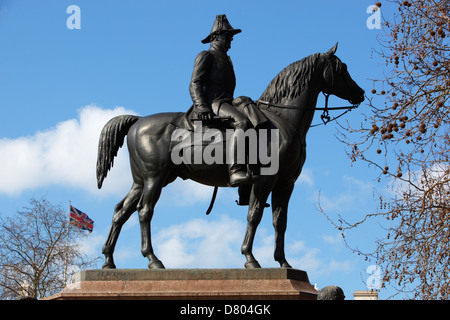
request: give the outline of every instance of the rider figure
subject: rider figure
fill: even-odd
[[[234,130],[233,136],[228,146],[227,154],[237,155],[237,140],[240,134],[252,126],[247,117],[235,108],[232,104],[236,81],[234,70],[231,60],[227,53],[231,46],[231,42],[234,35],[241,32],[241,30],[232,28],[225,15],[217,15],[214,24],[210,33],[201,43],[211,43],[209,50],[200,52],[196,58],[189,89],[194,106],[194,110],[197,114],[199,119],[205,122],[210,122],[215,114],[221,117],[231,117],[230,125]],[[251,177],[247,172],[247,168],[245,164],[238,164],[234,155],[232,163],[228,163],[229,177],[230,186],[234,187],[247,183],[251,181]]]

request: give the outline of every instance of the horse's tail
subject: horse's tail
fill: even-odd
[[[132,115],[123,115],[112,118],[103,128],[99,140],[98,150],[97,165],[96,169],[98,188],[101,189],[103,181],[106,177],[108,172],[112,167],[114,163],[114,157],[116,156],[119,149],[123,145],[124,139],[130,128],[140,117]]]

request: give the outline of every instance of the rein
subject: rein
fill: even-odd
[[[325,97],[325,107],[315,107],[315,111],[316,110],[324,111],[321,116],[322,123],[311,125],[311,127],[315,127],[323,124],[324,125],[331,121],[334,121],[353,109],[357,108],[359,105],[344,106],[338,107],[328,107],[328,99],[331,94],[323,93]],[[267,105],[268,107],[272,107],[288,109],[300,109],[296,106],[284,105],[278,104],[262,100],[256,100],[257,103]],[[330,117],[329,112],[331,110],[345,110],[343,113],[333,118]]]

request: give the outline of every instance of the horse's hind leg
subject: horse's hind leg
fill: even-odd
[[[151,220],[153,216],[155,205],[159,198],[163,185],[164,180],[160,173],[145,179],[142,197],[140,202],[138,205],[139,218],[141,229],[141,236],[142,246],[141,251],[143,256],[149,259],[148,267],[152,269],[161,269],[165,267],[160,260],[154,254],[151,241]]]
[[[105,256],[105,262],[103,265],[103,269],[115,269],[116,267],[114,263],[113,256],[114,249],[123,224],[127,221],[133,212],[136,211],[136,208],[142,193],[142,185],[134,183],[131,189],[124,199],[115,206],[115,208],[111,226],[107,239],[102,249],[102,252]]]
[[[287,213],[289,200],[293,190],[294,186],[290,185],[277,186],[272,192],[272,201],[273,221],[273,225],[275,229],[275,242],[274,259],[279,262],[281,267],[286,268],[291,268],[291,267],[285,258],[285,233],[287,225]]]

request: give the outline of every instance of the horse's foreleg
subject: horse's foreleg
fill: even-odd
[[[142,198],[138,206],[139,218],[141,229],[141,238],[142,244],[141,251],[143,256],[149,259],[148,267],[154,269],[161,269],[165,267],[160,260],[154,254],[151,241],[151,220],[153,216],[155,205],[159,198],[163,185],[161,175],[146,179],[144,185]]]
[[[123,225],[129,218],[134,211],[136,211],[137,204],[141,196],[142,190],[142,186],[137,184],[133,184],[132,188],[124,199],[115,206],[115,208],[111,226],[107,239],[104,245],[103,244],[102,252],[105,256],[105,262],[103,265],[103,269],[116,269],[113,258],[113,254],[117,240]]]
[[[284,185],[275,188],[272,192],[272,201],[273,221],[273,225],[275,229],[275,242],[274,259],[279,262],[281,267],[287,268],[291,268],[291,267],[285,258],[285,233],[287,225],[287,213],[289,200],[293,190],[294,186],[293,184],[288,186]]]
[[[261,220],[266,201],[271,190],[272,184],[270,179],[265,179],[262,177],[258,182],[253,185],[252,190],[250,196],[249,209],[247,219],[247,227],[243,243],[241,249],[242,254],[245,255],[246,259],[245,268],[259,268],[261,267],[257,261],[254,257],[252,251],[254,238],[255,236],[256,230]]]

